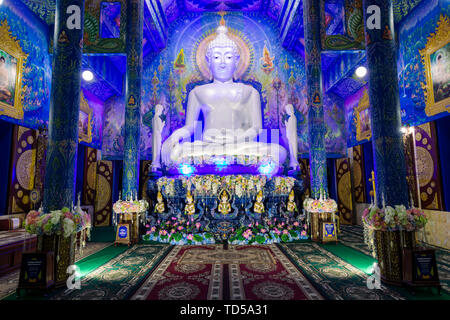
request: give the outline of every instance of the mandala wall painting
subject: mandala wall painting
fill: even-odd
[[[341,159],[336,159],[336,173],[338,196],[338,205],[339,219],[341,224],[352,224],[352,213],[353,209],[352,204],[352,189],[351,180],[350,163],[349,158],[343,158]]]
[[[441,15],[436,28],[435,32],[430,35],[424,49],[420,50],[419,49],[425,71],[425,76],[426,82],[421,84],[423,89],[426,102],[425,110],[426,116],[432,116],[444,112],[450,112],[450,21],[447,16]]]
[[[24,115],[23,104],[23,94],[27,87],[22,87],[22,81],[23,69],[27,59],[28,55],[24,53],[20,45],[20,41],[13,37],[11,33],[10,28],[6,20],[5,20],[0,23],[0,115],[5,115],[17,119],[23,119]]]
[[[353,147],[353,163],[352,167],[353,173],[353,180],[355,196],[355,202],[360,203],[365,203],[366,201],[365,179],[364,174],[364,160],[363,145],[358,145]]]
[[[444,210],[442,198],[442,189],[440,179],[441,175],[437,147],[436,134],[434,122],[430,122],[425,124],[415,127],[416,160],[416,166],[420,193],[421,207],[425,209]]]
[[[29,129],[21,126],[14,126],[13,143],[12,166],[16,169],[12,171],[11,183],[9,189],[9,214],[20,213],[27,212],[32,209],[32,203],[30,195],[31,191],[34,190],[36,157],[36,133],[33,129]]]
[[[97,163],[96,197],[95,200],[94,227],[102,226],[109,226],[111,222],[112,204],[113,170],[113,165],[112,161],[100,160]]]

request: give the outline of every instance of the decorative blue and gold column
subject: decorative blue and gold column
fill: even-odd
[[[124,197],[137,194],[139,187],[139,158],[140,152],[139,148],[140,128],[141,85],[142,73],[142,53],[143,23],[143,0],[127,0],[127,18],[126,51],[127,59],[125,104],[126,102],[125,114],[124,160],[123,171],[122,194]]]
[[[366,49],[369,72],[369,93],[373,149],[377,200],[378,206],[382,205],[383,194],[386,205],[403,205],[408,206],[408,193],[406,177],[406,169],[401,129],[401,119],[398,84],[396,47],[394,30],[393,7],[392,0],[365,0],[363,4],[365,15],[365,27]],[[380,22],[378,27],[377,22],[378,17]],[[367,14],[368,7],[371,13]],[[377,12],[379,7],[379,17]]]
[[[325,136],[326,130],[324,121],[323,100],[320,48],[320,1],[314,0],[304,0],[303,5],[304,36],[305,44],[305,61],[307,88],[308,120],[308,132],[310,164],[311,192],[311,198],[319,198],[319,194],[321,187],[327,193],[327,169],[325,143]]]
[[[57,0],[56,5],[54,35],[54,46],[49,123],[45,176],[43,207],[45,212],[60,209],[65,206],[70,207],[74,199],[75,183],[75,174],[78,142],[78,126],[80,99],[81,71],[82,54],[83,46],[82,40],[84,19],[84,0]]]

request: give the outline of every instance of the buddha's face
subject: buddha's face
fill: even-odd
[[[210,57],[207,57],[210,70],[214,78],[222,82],[231,80],[236,69],[240,57],[236,55],[231,47],[217,47],[212,49]]]

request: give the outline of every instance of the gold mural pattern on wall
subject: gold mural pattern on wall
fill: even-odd
[[[338,207],[339,217],[340,223],[345,224],[352,224],[352,195],[351,176],[349,163],[349,158],[343,158],[341,159],[336,159],[336,173],[337,183],[338,203]]]
[[[440,167],[437,152],[436,134],[434,122],[430,122],[421,125],[415,128],[416,132],[415,136],[416,154],[416,165],[421,203],[421,208],[426,209],[443,210],[442,192],[440,178]]]
[[[96,194],[95,201],[94,226],[109,226],[111,222],[112,204],[112,194],[113,172],[113,165],[112,161],[100,160],[97,163],[97,173]]]
[[[27,212],[32,209],[32,203],[30,197],[30,192],[34,188],[36,157],[36,133],[34,130],[19,126],[14,126],[14,133],[12,163],[12,168],[16,168],[12,172],[9,201],[10,205],[8,206],[10,214]]]
[[[88,146],[85,153],[84,172],[83,196],[83,205],[94,205],[95,197],[97,161],[97,150]]]
[[[364,172],[364,167],[363,152],[362,145],[358,145],[353,147],[353,167],[352,165],[353,173],[353,177],[355,196],[355,201],[359,203],[366,203],[365,181]]]
[[[23,107],[23,101],[24,93],[27,88],[26,86],[22,87],[22,81],[23,71],[28,55],[24,53],[20,45],[20,41],[13,37],[6,19],[0,23],[0,51],[3,63],[0,68],[0,115],[5,115],[12,118],[19,119],[23,119],[24,114]],[[14,79],[9,78],[14,75]]]

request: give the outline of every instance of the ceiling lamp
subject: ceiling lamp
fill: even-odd
[[[357,68],[355,72],[356,76],[360,78],[364,77],[367,73],[367,68],[363,66],[361,66]]]
[[[85,81],[89,81],[93,80],[94,76],[92,72],[88,70],[84,71],[83,70],[82,76]],[[1,1],[3,0],[0,0]]]

